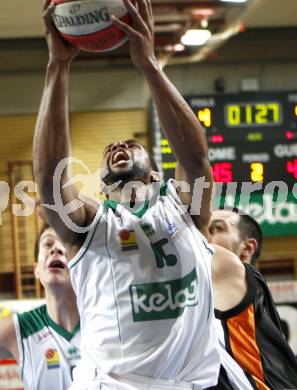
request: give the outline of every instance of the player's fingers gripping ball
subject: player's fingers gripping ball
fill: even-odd
[[[122,0],[80,0],[76,1],[62,0],[52,0],[56,5],[53,15],[54,24],[64,39],[83,50],[97,52],[102,52],[112,50],[120,46],[127,41],[127,36],[124,32],[114,25],[110,15],[114,15],[122,21],[131,25],[131,18]]]

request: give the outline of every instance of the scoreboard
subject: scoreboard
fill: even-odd
[[[297,92],[255,92],[231,94],[201,95],[185,96],[186,100],[199,120],[205,132],[209,147],[209,159],[211,163],[215,181],[224,183],[235,182],[239,183],[246,182],[262,182],[266,184],[272,181],[284,181],[291,189],[297,180]],[[154,110],[152,108],[153,148],[153,153],[156,160],[162,168],[165,180],[173,176],[176,163],[166,139],[160,129]]]

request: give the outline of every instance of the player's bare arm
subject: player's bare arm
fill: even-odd
[[[185,181],[189,183],[192,191],[180,193],[181,198],[184,204],[191,204],[193,187],[194,182],[197,177],[206,176],[206,181],[210,181],[210,186],[204,195],[200,215],[194,216],[193,219],[199,229],[206,235],[210,214],[210,204],[212,181],[211,167],[208,161],[207,144],[202,127],[192,111],[175,87],[160,68],[154,53],[154,26],[151,2],[147,0],[136,0],[138,8],[129,0],[123,0],[132,18],[133,22],[132,27],[125,24],[115,18],[115,23],[127,33],[130,43],[130,52],[131,58],[134,64],[144,76],[148,84],[157,109],[162,127],[178,162],[178,167],[176,171],[176,179]]]
[[[13,318],[14,317],[10,316],[6,318],[5,318],[0,321],[0,346],[8,351],[14,358],[14,359],[18,361],[19,357],[16,335],[15,327],[14,323]]]
[[[221,311],[225,311],[233,308],[242,301],[247,292],[246,272],[244,266],[239,258],[232,252],[218,245],[213,245],[215,252],[212,258],[211,265],[212,287],[213,285],[214,300],[215,308]]]
[[[46,73],[46,78],[42,97],[36,124],[33,148],[33,160],[34,172],[40,194],[41,203],[48,204],[54,204],[53,189],[53,179],[55,170],[59,162],[65,158],[70,157],[71,153],[70,133],[69,124],[69,109],[68,105],[69,95],[69,68],[72,61],[77,55],[79,50],[75,47],[65,43],[55,30],[52,21],[52,15],[54,7],[49,0],[44,0],[44,19],[45,35],[49,52],[49,60]],[[67,228],[57,212],[45,208],[46,217],[48,221],[62,238],[64,242],[69,244],[76,243],[78,238],[71,230]],[[77,199],[78,191],[74,185],[63,188],[63,185],[69,180],[70,172],[65,170],[61,178],[60,191],[63,204],[67,204],[73,200]],[[90,210],[85,207],[81,207],[76,211],[70,214],[71,219],[79,226],[86,226],[90,220],[94,217],[95,211]]]

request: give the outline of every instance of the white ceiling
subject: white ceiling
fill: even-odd
[[[19,38],[38,37],[42,36],[42,0],[12,0],[8,1],[2,0],[0,11],[0,39],[7,38]],[[284,27],[293,26],[297,27],[297,0],[257,0],[245,17],[244,22],[248,28],[261,27]]]

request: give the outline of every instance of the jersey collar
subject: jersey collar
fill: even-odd
[[[132,214],[139,218],[142,218],[145,213],[148,209],[149,207],[149,202],[147,199],[137,210],[132,212]],[[120,205],[125,208],[128,209],[125,204],[122,204],[116,201],[109,199],[105,199],[104,201],[104,205],[106,209],[110,208],[111,209],[115,212],[116,210],[118,205]],[[167,187],[167,183],[161,183],[160,186],[160,196],[166,196]]]
[[[142,206],[135,211],[132,212],[131,214],[132,214],[139,218],[143,218],[142,217],[148,209],[149,203],[149,202],[147,199]],[[105,200],[104,201],[104,205],[106,209],[110,208],[115,212],[117,208],[117,207],[120,203],[119,202],[108,199],[107,199]],[[121,204],[121,206],[127,208],[125,209],[129,209],[123,204]]]
[[[45,315],[48,325],[52,328],[61,336],[68,341],[69,341],[79,332],[80,328],[80,322],[78,322],[78,323],[73,330],[73,331],[70,332],[59,325],[52,320],[48,313],[47,308],[45,311]]]

